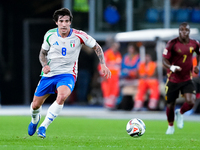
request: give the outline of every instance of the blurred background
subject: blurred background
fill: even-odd
[[[192,30],[191,36],[200,41],[199,31],[200,27],[200,0],[39,0],[32,0],[28,1],[24,0],[7,0],[5,1],[0,1],[0,105],[29,105],[31,101],[36,87],[40,78],[41,67],[38,56],[43,41],[43,37],[46,31],[56,26],[52,19],[54,11],[63,7],[69,8],[74,16],[71,27],[76,29],[83,30],[96,39],[98,43],[102,46],[104,52],[111,47],[114,42],[119,43],[118,51],[123,59],[128,50],[128,45],[133,44],[138,54],[140,62],[145,61],[146,55],[149,54],[151,58],[157,65],[154,76],[158,79],[159,85],[158,84],[159,92],[158,105],[156,109],[161,110],[165,108],[165,103],[163,99],[164,85],[166,79],[166,75],[165,71],[160,64],[162,60],[162,52],[167,41],[178,36],[178,27],[181,22],[188,22]],[[98,59],[93,51],[84,46],[79,58],[79,76],[74,91],[66,102],[66,105],[79,105],[104,106],[104,96],[102,86],[102,78],[98,69]],[[116,95],[115,108],[120,109],[131,110],[134,104],[134,100],[137,93],[138,80],[140,79],[140,75],[137,69],[135,75],[128,77],[124,77],[120,66],[118,78],[119,86],[119,91]],[[150,93],[147,91],[144,103],[144,108],[149,98]],[[51,103],[56,99],[54,94],[45,103]],[[131,85],[131,89],[126,87]]]

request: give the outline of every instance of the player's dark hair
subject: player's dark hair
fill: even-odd
[[[179,26],[180,27],[181,26],[185,26],[190,25],[186,22],[182,22]]]
[[[70,17],[70,21],[72,22],[73,16],[70,10],[66,8],[63,8],[56,10],[53,15],[53,19],[56,23],[58,20],[59,16],[69,16]]]

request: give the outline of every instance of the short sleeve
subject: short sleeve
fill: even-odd
[[[50,46],[49,39],[52,34],[48,35],[49,34],[45,34],[44,39],[42,45],[42,49],[47,50],[51,49],[50,48]]]
[[[169,41],[166,46],[163,52],[163,57],[167,59],[168,59],[172,56],[171,55],[172,48],[174,44],[173,45],[174,42],[173,41]]]
[[[95,46],[96,42],[96,40],[89,35],[88,34],[88,38],[85,42],[85,45],[91,48],[93,48]]]
[[[81,41],[81,43],[83,43],[87,46],[91,48],[93,48],[95,46],[96,42],[96,40],[86,33],[84,31],[73,29],[73,32],[76,34],[77,38],[78,36]]]

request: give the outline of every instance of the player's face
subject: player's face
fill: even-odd
[[[58,27],[60,34],[65,34],[69,32],[71,23],[70,18],[70,16],[60,16],[59,15],[58,20],[56,23]]]
[[[184,40],[184,39],[188,39],[189,37],[190,29],[189,25],[181,25],[179,28],[179,37]]]

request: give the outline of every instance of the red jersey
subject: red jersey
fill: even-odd
[[[169,81],[176,83],[187,81],[192,79],[193,63],[193,52],[196,52],[198,56],[200,52],[199,50],[200,46],[198,41],[191,39],[190,38],[189,43],[185,44],[181,43],[178,38],[176,38],[168,42],[166,47],[164,51],[163,52],[163,57],[169,60],[169,62],[173,65],[174,65],[178,66],[182,68],[182,70],[175,73],[174,73],[168,69],[168,77]]]

